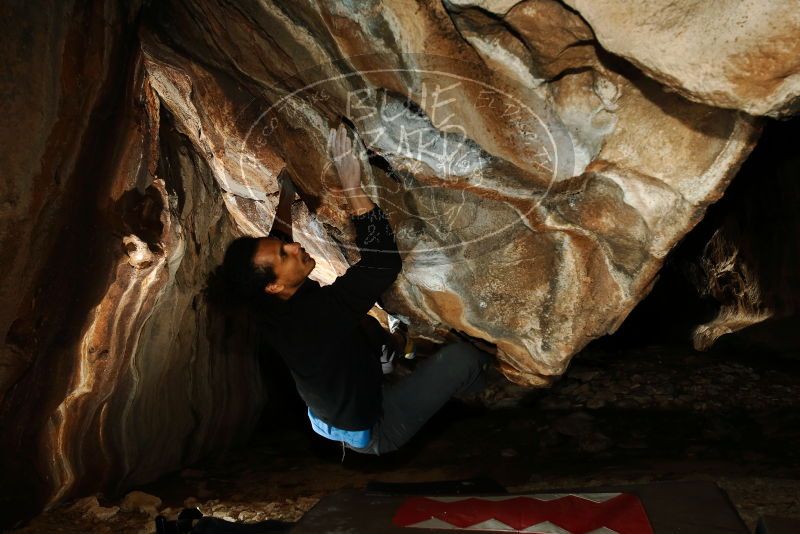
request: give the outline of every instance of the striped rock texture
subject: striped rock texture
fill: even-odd
[[[0,382],[4,488],[3,508],[18,516],[78,494],[139,484],[242,440],[254,426],[266,395],[254,355],[258,333],[249,319],[227,320],[211,311],[201,291],[234,236],[266,234],[274,218],[280,171],[287,170],[301,191],[294,207],[297,238],[318,260],[313,277],[327,283],[357,259],[343,199],[330,186],[333,175],[326,149],[327,130],[344,118],[358,141],[366,187],[391,218],[405,262],[402,275],[383,299],[383,307],[407,321],[414,335],[439,341],[451,328],[496,345],[503,371],[511,380],[534,386],[547,385],[590,340],[614,331],[652,286],[666,255],[722,194],[759,134],[754,114],[792,108],[777,102],[763,109],[737,99],[706,99],[689,84],[679,84],[643,59],[616,49],[636,66],[604,50],[607,31],[587,12],[585,18],[556,0],[414,2],[410,1],[230,2],[219,0],[172,0],[142,5],[99,0],[87,3],[63,1],[45,10],[17,0],[4,9],[8,30],[0,39],[7,60],[1,83],[6,120],[0,128],[5,175],[0,208],[0,293],[3,299]]]
[[[354,6],[256,3],[234,9],[222,2],[167,3],[154,18],[154,32],[142,37],[156,79],[180,76],[194,102],[180,102],[173,85],[154,85],[156,91],[167,95],[180,127],[211,139],[197,144],[205,148],[220,128],[203,129],[201,114],[224,123],[228,105],[239,112],[240,135],[224,150],[203,148],[213,165],[226,166],[230,182],[255,183],[252,168],[279,154],[302,191],[302,197],[335,242],[345,243],[348,230],[343,203],[326,186],[331,174],[325,146],[327,129],[346,115],[365,149],[363,172],[371,190],[392,219],[404,258],[403,274],[385,300],[386,307],[409,320],[415,334],[434,338],[451,327],[497,345],[507,377],[524,384],[541,385],[563,372],[571,356],[592,339],[613,331],[648,291],[668,250],[701,219],[707,205],[718,198],[752,145],[757,129],[748,115],[689,102],[596,48],[590,28],[573,12],[555,1],[522,2],[499,17],[470,6],[439,3],[410,10],[408,2],[361,2]],[[171,69],[168,48],[196,67]],[[203,96],[209,84],[217,84],[228,98]]]

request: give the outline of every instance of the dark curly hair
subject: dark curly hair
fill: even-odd
[[[262,288],[276,280],[276,275],[271,266],[258,266],[253,263],[253,259],[259,239],[252,237],[240,237],[231,242],[226,251],[223,263],[212,272],[205,290],[207,300],[222,311],[234,307],[249,306],[263,299],[266,295]]]

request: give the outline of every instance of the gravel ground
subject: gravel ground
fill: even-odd
[[[574,359],[567,374],[550,389],[532,391],[510,384],[497,375],[481,398],[449,404],[403,451],[378,458],[348,452],[343,459],[340,446],[312,435],[300,409],[277,426],[283,431],[257,434],[247,447],[166,477],[127,497],[90,496],[44,513],[18,532],[104,532],[125,533],[154,532],[152,517],[157,513],[174,517],[183,506],[197,506],[207,515],[247,522],[269,519],[296,521],[324,495],[346,488],[361,488],[369,481],[420,481],[489,476],[516,493],[549,488],[637,483],[661,480],[713,480],[725,490],[751,529],[759,515],[775,515],[800,519],[800,367],[800,362],[770,359],[756,355],[733,357],[660,347],[622,351],[586,351]]]

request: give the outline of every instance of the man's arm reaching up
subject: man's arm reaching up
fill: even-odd
[[[291,209],[296,193],[296,189],[285,167],[281,172],[278,178],[280,186],[280,194],[275,218],[268,237],[276,237],[288,243],[293,242],[292,227],[292,216]]]
[[[402,262],[390,224],[383,211],[370,200],[361,187],[360,167],[344,125],[340,125],[339,130],[330,132],[329,142],[341,185],[342,192],[347,198],[351,211],[351,218],[356,228],[356,243],[361,255],[361,260],[351,267],[331,285],[323,288],[331,300],[331,304],[342,313],[348,315],[351,320],[359,321],[376,302],[382,293],[394,282],[402,267]]]

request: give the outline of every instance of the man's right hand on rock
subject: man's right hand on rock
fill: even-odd
[[[336,167],[342,192],[346,197],[354,215],[360,215],[370,211],[376,206],[364,192],[361,186],[360,164],[355,154],[354,148],[343,123],[335,130],[331,129],[329,132],[328,145]]]

